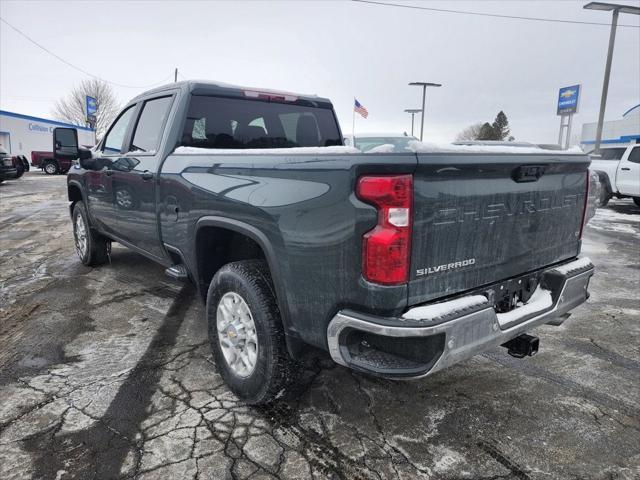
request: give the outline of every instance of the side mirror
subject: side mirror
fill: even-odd
[[[61,127],[53,129],[53,146],[54,158],[57,160],[76,160],[80,156],[79,151],[77,134],[77,130],[72,128],[59,128]]]

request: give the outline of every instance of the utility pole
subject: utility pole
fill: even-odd
[[[174,73],[174,83],[177,83],[178,68],[176,66]]]
[[[613,52],[614,48],[618,17],[620,12],[625,13],[640,15],[640,7],[625,5],[597,2],[593,2],[586,4],[583,8],[585,9],[607,11],[613,11],[607,56],[600,105],[594,150],[594,154],[598,155],[600,152],[600,147],[602,139],[602,134],[606,104],[608,92]]]
[[[420,86],[423,88],[422,103],[421,125],[420,136],[420,141],[424,140],[423,139],[424,121],[425,114],[426,92],[426,87],[441,87],[441,84],[425,82],[410,82],[409,85],[412,86]]]
[[[414,117],[416,113],[419,113],[423,111],[420,109],[405,109],[404,111],[411,114],[411,136],[414,136]]]

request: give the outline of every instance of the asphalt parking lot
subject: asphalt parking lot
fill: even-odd
[[[579,479],[640,479],[640,210],[629,200],[615,200],[598,212],[586,231],[583,251],[597,266],[588,303],[576,309],[572,317],[561,327],[546,326],[537,330],[542,350],[534,357],[517,361],[500,348],[415,383],[395,382],[359,375],[325,360],[309,364],[294,392],[275,406],[251,409],[235,400],[214,371],[207,341],[202,303],[192,287],[165,278],[163,268],[123,248],[114,245],[111,264],[93,269],[81,266],[74,251],[64,176],[51,177],[32,171],[19,180],[0,184],[0,479],[139,478],[176,479],[195,478],[298,478]]]

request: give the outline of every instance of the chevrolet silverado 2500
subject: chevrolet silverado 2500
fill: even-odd
[[[394,378],[419,378],[502,344],[518,357],[536,352],[537,338],[523,334],[541,324],[560,323],[569,311],[586,300],[588,283],[594,269],[589,259],[579,257],[587,200],[589,159],[586,155],[544,150],[454,146],[440,150],[417,142],[411,151],[392,153],[365,153],[345,145],[331,103],[326,98],[192,81],[160,87],[134,98],[119,115],[94,151],[80,149],[74,129],[57,129],[54,134],[55,157],[80,160],[68,174],[68,191],[77,254],[86,266],[107,262],[113,240],[166,266],[168,275],[194,282],[205,301],[210,343],[216,367],[233,392],[248,403],[265,403],[276,398],[291,379],[297,359],[314,348],[327,351],[336,362],[362,372]]]

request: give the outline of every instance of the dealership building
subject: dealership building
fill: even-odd
[[[78,132],[78,141],[80,145],[91,146],[95,145],[95,131],[89,128],[22,114],[0,110],[0,146],[12,155],[23,155],[31,159],[31,151],[51,151],[53,139],[52,134],[54,127],[66,127],[75,128]]]
[[[603,125],[602,139],[601,146],[606,147],[625,146],[631,143],[640,143],[640,103],[625,112],[620,120],[606,121]],[[580,145],[585,152],[591,152],[594,148],[597,126],[597,122],[583,124]]]

